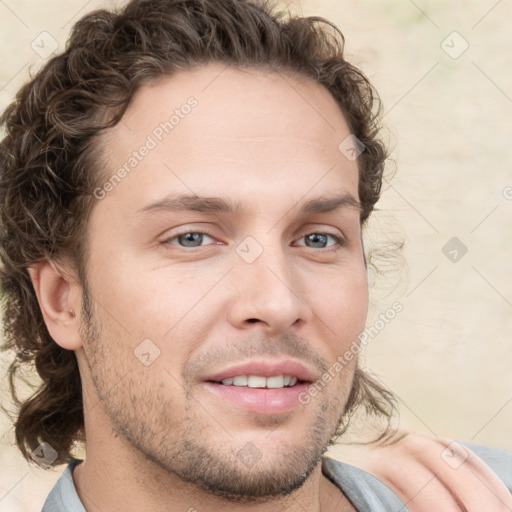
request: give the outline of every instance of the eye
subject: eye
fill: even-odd
[[[315,232],[304,235],[301,239],[305,239],[306,243],[304,244],[298,244],[300,245],[304,245],[310,248],[318,248],[322,249],[326,248],[331,247],[337,244],[340,246],[344,246],[346,244],[346,240],[340,236],[328,233]],[[327,246],[329,238],[335,242]]]
[[[186,231],[188,232],[179,233],[167,239],[165,239],[163,243],[173,245],[178,245],[179,247],[192,249],[207,245],[211,245],[212,242],[216,243],[212,236],[205,232],[191,231]],[[338,235],[328,233],[316,232],[312,232],[301,237],[299,240],[305,240],[305,244],[297,244],[300,245],[304,245],[309,248],[318,249],[328,249],[337,245],[340,247],[346,245],[346,239]]]
[[[164,243],[175,245],[182,247],[194,248],[202,246],[205,239],[214,240],[211,236],[206,233],[202,232],[195,232],[191,231],[175,235],[165,240],[164,239]]]

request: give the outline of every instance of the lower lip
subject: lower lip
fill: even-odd
[[[286,413],[300,404],[300,396],[306,393],[309,385],[308,383],[301,383],[291,387],[277,388],[272,389],[266,388],[255,388],[234,386],[218,384],[213,382],[203,382],[205,388],[217,396],[249,412],[266,415]]]

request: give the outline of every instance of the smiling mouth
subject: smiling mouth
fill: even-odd
[[[231,405],[250,414],[265,415],[277,415],[287,413],[296,408],[302,403],[300,399],[301,394],[306,393],[309,386],[313,381],[316,375],[304,365],[290,360],[286,361],[269,362],[259,360],[237,365],[206,377],[203,382],[206,389],[223,402],[228,401]]]
[[[291,375],[279,375],[267,377],[255,375],[241,375],[233,377],[226,378],[221,381],[208,381],[210,382],[227,386],[238,387],[258,388],[263,389],[276,389],[293,387],[304,382]]]

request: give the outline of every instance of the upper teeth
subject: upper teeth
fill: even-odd
[[[282,375],[269,377],[257,376],[252,375],[248,376],[242,375],[244,376],[238,376],[231,378],[222,379],[222,384],[227,385],[256,388],[281,388],[287,386],[294,386],[298,378],[287,375],[286,376]]]

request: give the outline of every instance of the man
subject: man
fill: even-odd
[[[485,463],[464,445],[414,436],[380,436],[388,441],[359,452],[352,466],[323,458],[327,446],[341,434],[358,406],[388,420],[392,413],[393,397],[357,367],[357,346],[366,321],[369,294],[361,232],[379,197],[386,151],[379,139],[374,90],[361,72],[344,60],[341,34],[322,20],[283,17],[262,3],[237,0],[133,0],[118,14],[98,10],[76,24],[64,54],[56,56],[19,94],[2,118],[7,132],[0,149],[2,218],[2,285],[6,293],[5,324],[7,343],[19,354],[16,363],[34,363],[43,382],[37,394],[21,403],[16,425],[17,443],[26,457],[47,466],[70,463],[43,507],[44,512],[71,510],[89,511],[274,510],[297,511],[414,510],[512,510],[511,499],[503,480],[511,454],[474,447]],[[70,460],[75,441],[85,441],[86,460]],[[412,484],[426,486],[433,480],[432,491],[416,499]],[[444,450],[457,464],[447,464],[439,454]]]

